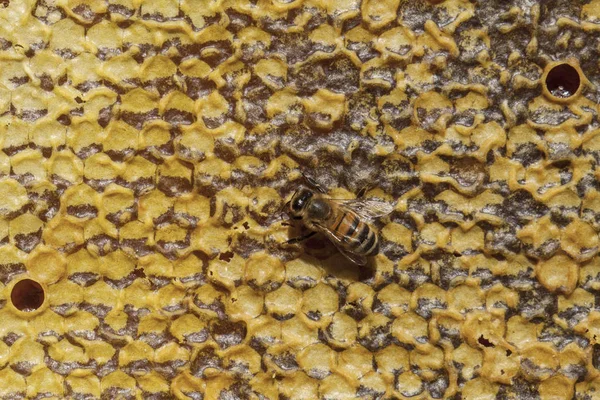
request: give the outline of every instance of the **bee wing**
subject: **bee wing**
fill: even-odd
[[[347,258],[354,263],[358,265],[363,266],[367,264],[367,260],[366,256],[352,252],[345,247],[348,243],[356,241],[356,239],[354,239],[340,235],[339,233],[329,229],[321,224],[317,224],[317,227],[327,236],[340,252]]]
[[[367,264],[367,257],[363,255],[358,254],[351,252],[344,248],[334,242],[334,245],[335,243],[337,249],[347,258],[354,263],[360,266],[363,266]]]
[[[372,220],[388,215],[393,211],[394,207],[390,204],[381,200],[371,199],[334,200],[333,198],[331,201],[337,204],[341,207],[353,212],[363,219]]]
[[[341,253],[346,256],[347,259],[351,261],[355,264],[360,266],[367,265],[367,257],[366,257],[361,254],[352,253],[352,252],[333,242],[339,251]]]

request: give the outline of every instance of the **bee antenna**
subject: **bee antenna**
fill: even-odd
[[[271,223],[275,223],[282,220],[286,220],[286,221],[290,220],[290,218],[284,210],[290,203],[289,201],[281,205],[278,211],[275,215],[279,215],[280,216]]]
[[[301,172],[302,176],[309,185],[310,186],[314,188],[319,192],[324,194],[327,192],[326,191],[315,179],[310,177],[307,175],[302,171]]]
[[[290,203],[290,201],[287,202],[283,204],[282,205],[279,210],[278,213],[284,213],[284,209],[288,207]]]

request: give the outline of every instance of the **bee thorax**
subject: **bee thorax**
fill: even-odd
[[[315,199],[309,203],[308,208],[307,206],[306,212],[308,219],[317,220],[323,220],[328,218],[331,212],[331,207],[325,200],[321,199]]]

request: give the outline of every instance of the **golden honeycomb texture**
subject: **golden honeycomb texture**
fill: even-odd
[[[600,0],[472,0],[0,0],[0,399],[189,399],[202,400],[413,399],[600,399],[600,168]],[[283,243],[303,233],[301,226],[287,226],[279,211],[303,179],[303,173],[314,178],[335,198],[352,198],[361,191],[394,204],[394,212],[379,222],[381,250],[364,269],[351,263],[321,234],[297,246]]]

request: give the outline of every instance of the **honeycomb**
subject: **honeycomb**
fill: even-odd
[[[600,1],[444,0],[0,0],[0,398],[5,399],[395,399],[600,399],[600,254],[600,118]],[[335,198],[353,198],[361,191],[394,204],[394,212],[380,222],[381,252],[363,269],[344,258],[325,237],[318,235],[299,245],[283,245],[286,240],[302,233],[302,226],[287,226],[280,210],[305,175],[315,178]]]

